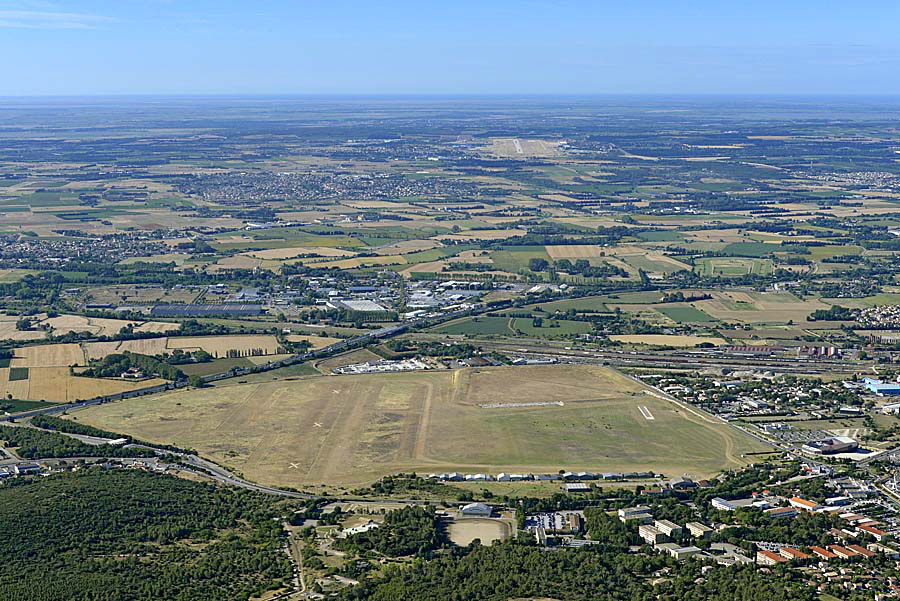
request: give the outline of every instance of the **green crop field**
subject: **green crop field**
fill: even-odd
[[[668,475],[706,476],[745,464],[744,452],[765,451],[766,447],[720,421],[652,395],[641,384],[612,369],[596,366],[552,365],[310,378],[300,384],[284,381],[243,384],[161,394],[88,408],[75,414],[79,422],[157,442],[190,447],[253,480],[266,484],[298,487],[311,484],[354,485],[370,483],[382,475],[400,472],[477,471],[555,472],[559,469],[609,471],[653,470]],[[483,403],[560,402],[564,405],[506,408],[481,408]],[[639,408],[643,407],[654,419],[648,419]]]
[[[708,258],[696,259],[694,270],[701,275],[711,277],[738,277],[748,275],[770,275],[774,269],[773,262],[769,259],[737,258]]]
[[[511,336],[515,333],[510,327],[511,318],[503,317],[478,317],[476,318],[464,318],[448,322],[432,329],[432,331],[444,334],[457,335],[504,335]]]
[[[8,379],[10,382],[15,381],[27,380],[29,377],[29,367],[13,367],[9,369]]]

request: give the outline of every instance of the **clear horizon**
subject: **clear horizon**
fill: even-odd
[[[338,0],[325,4],[271,0],[266,2],[143,0],[0,0],[0,51],[8,59],[0,89],[0,97],[47,96],[156,96],[339,95],[366,96],[679,95],[900,96],[900,46],[896,34],[900,5],[882,0],[854,3],[802,0],[787,3],[765,0],[746,6],[726,6],[714,1],[637,0],[628,4],[569,0],[465,1],[432,5],[402,0],[385,3]]]

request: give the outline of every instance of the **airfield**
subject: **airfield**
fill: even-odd
[[[272,486],[352,486],[369,484],[381,476],[401,472],[556,472],[560,470],[653,471],[670,476],[704,477],[751,462],[744,453],[766,451],[766,447],[715,418],[657,396],[645,386],[611,368],[596,366],[549,365],[321,377],[230,385],[149,396],[85,409],[72,416],[80,422],[155,442],[188,447],[254,481]],[[486,408],[479,405],[552,402],[556,405]]]

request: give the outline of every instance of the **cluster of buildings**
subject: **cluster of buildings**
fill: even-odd
[[[439,481],[446,482],[480,481],[484,482],[489,481],[507,482],[520,481],[554,481],[579,482],[601,480],[613,481],[658,478],[659,476],[650,472],[614,473],[570,472],[565,471],[554,474],[531,474],[501,473],[494,475],[481,473],[475,474],[464,474],[456,472],[434,474],[429,474],[428,478]]]
[[[642,540],[656,550],[667,554],[678,560],[682,560],[690,557],[706,555],[704,551],[695,545],[684,545],[679,542],[688,532],[691,538],[700,539],[707,538],[714,532],[712,528],[700,522],[689,522],[684,527],[674,522],[664,519],[654,519],[650,508],[642,505],[618,510],[618,518],[624,523],[638,523],[638,534]]]
[[[431,369],[431,366],[418,358],[410,358],[401,360],[384,360],[374,361],[357,364],[353,364],[332,369],[333,374],[357,374],[399,372]]]

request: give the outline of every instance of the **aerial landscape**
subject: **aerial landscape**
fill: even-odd
[[[720,72],[723,88],[702,87],[689,77],[691,50],[674,46],[686,87],[635,88],[631,73],[665,71],[640,53],[608,72],[619,88],[525,87],[482,79],[482,87],[434,88],[432,70],[408,89],[379,70],[389,89],[366,87],[365,66],[335,88],[297,88],[283,72],[267,87],[249,90],[211,66],[146,64],[145,79],[79,77],[97,89],[32,75],[50,59],[33,53],[0,90],[0,601],[237,600],[437,601],[728,600],[877,601],[900,596],[900,89],[842,91],[843,62],[824,62],[836,88],[810,88],[791,61],[748,86]],[[54,5],[0,2],[0,45],[90,35],[75,45],[82,58],[116,38],[140,62],[139,37],[163,32],[166,20],[99,2],[97,16]],[[272,17],[227,3],[208,30],[182,8],[160,2],[162,12],[201,39],[221,18],[247,17],[223,29],[241,38]],[[549,7],[494,13],[493,8],[466,6],[421,23],[479,15],[498,27],[507,18],[524,27]],[[365,30],[369,8],[358,6],[350,30]],[[256,86],[281,63],[244,73]],[[294,8],[276,3],[286,23],[300,22]],[[636,17],[620,6],[612,17],[631,27]],[[433,59],[451,80],[459,64]],[[538,76],[510,56],[524,82]],[[330,22],[332,8],[319,7],[309,17]],[[213,88],[207,78],[234,82]]]

